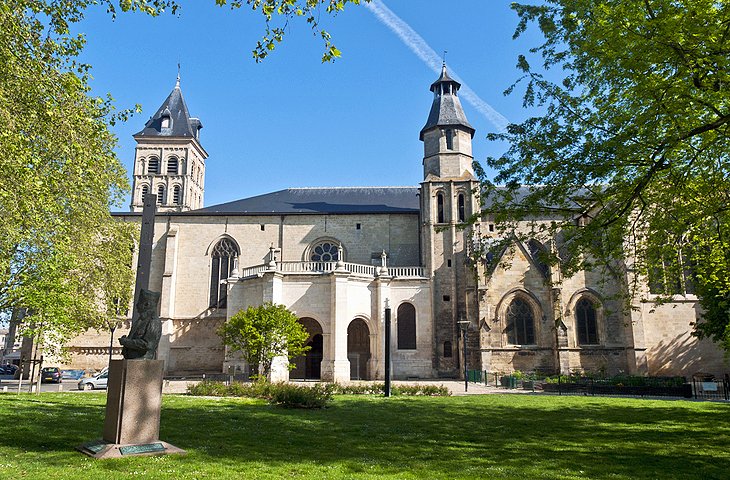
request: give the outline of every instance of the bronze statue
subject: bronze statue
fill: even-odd
[[[154,359],[155,355],[161,336],[161,322],[157,314],[157,307],[160,297],[160,293],[147,290],[141,288],[137,303],[138,318],[132,324],[129,334],[121,337],[119,341],[123,347],[122,354],[125,359]]]

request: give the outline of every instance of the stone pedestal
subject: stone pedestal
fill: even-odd
[[[164,362],[160,360],[124,360],[112,360],[109,371],[106,413],[102,440],[92,441],[77,448],[82,452],[96,458],[117,458],[136,455],[154,455],[186,452],[165,442],[159,441],[159,432]]]

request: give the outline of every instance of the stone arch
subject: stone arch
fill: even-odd
[[[396,311],[396,344],[398,350],[416,350],[417,346],[417,311],[414,305],[409,302],[401,302]]]
[[[434,204],[433,210],[434,214],[433,219],[434,223],[444,223],[448,222],[447,212],[449,211],[449,207],[446,203],[447,196],[445,190],[442,188],[437,188],[434,193],[434,198],[433,200]]]
[[[227,308],[227,287],[224,281],[230,276],[234,269],[241,250],[236,242],[226,234],[214,242],[209,248],[210,259],[210,271],[209,308]]]
[[[565,308],[564,317],[573,328],[573,335],[570,336],[571,346],[576,347],[581,347],[581,342],[579,341],[578,320],[576,316],[576,307],[581,300],[585,299],[591,302],[595,311],[595,327],[598,340],[594,343],[583,343],[583,345],[599,345],[605,341],[606,336],[605,313],[604,302],[601,296],[594,290],[586,287],[574,292],[567,303]]]
[[[217,237],[212,241],[208,245],[205,251],[205,256],[211,255],[213,249],[222,239],[227,239],[233,242],[236,248],[239,253],[241,252],[241,248],[239,244],[230,234],[224,233]]]
[[[321,379],[321,365],[324,354],[324,331],[320,322],[311,317],[301,317],[298,321],[302,324],[309,334],[306,344],[311,349],[304,355],[294,359],[295,367],[290,374],[290,379],[313,380],[317,380]]]
[[[178,175],[180,171],[180,158],[176,155],[168,155],[165,162],[165,173],[169,175]]]
[[[502,333],[502,341],[503,345],[513,344],[509,340],[508,329],[510,328],[509,321],[509,309],[515,300],[519,300],[523,302],[527,305],[532,316],[533,328],[534,342],[530,343],[526,343],[526,345],[539,344],[541,319],[543,318],[543,309],[541,304],[535,295],[525,289],[517,288],[506,293],[500,300],[495,310]]]
[[[151,155],[146,161],[146,174],[150,175],[157,174],[161,174],[161,169],[160,160],[158,156]]]
[[[316,239],[310,243],[304,252],[302,260],[306,262],[315,261],[344,261],[347,257],[347,252],[341,241],[331,236],[324,236]],[[332,258],[332,254],[337,252],[341,246],[342,258],[339,258],[339,254],[336,254],[337,258],[325,260],[315,260],[312,258],[320,254],[320,258]],[[316,247],[321,247],[321,253]],[[326,248],[325,245],[329,245]]]
[[[350,365],[350,378],[353,380],[366,380],[370,379],[371,340],[371,330],[366,319],[361,317],[356,317],[349,323],[347,331],[347,354]]]

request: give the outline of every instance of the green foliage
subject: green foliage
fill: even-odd
[[[331,35],[325,30],[320,28],[322,13],[334,16],[343,10],[348,3],[356,5],[360,4],[361,0],[229,0],[215,0],[217,5],[222,6],[228,5],[233,9],[241,8],[244,4],[261,13],[265,20],[265,33],[252,52],[254,59],[259,62],[266,58],[283,40],[290,22],[299,18],[304,19],[311,29],[314,36],[320,38],[324,44],[325,50],[322,56],[322,62],[331,62],[340,57],[341,53],[331,41]],[[362,0],[368,2],[371,0]]]
[[[333,393],[333,384],[316,384],[309,386],[281,383],[283,384],[276,384],[271,390],[271,403],[288,408],[324,408],[332,401]]]
[[[249,306],[246,310],[242,310],[234,315],[224,324],[220,328],[218,332],[222,339],[223,343],[235,352],[240,352],[252,368],[261,367],[259,374],[264,378],[269,375],[273,359],[278,356],[286,356],[289,360],[289,370],[295,367],[291,360],[306,353],[310,347],[304,345],[309,336],[303,325],[298,322],[298,318],[284,306],[270,303],[266,303],[260,306]]]
[[[288,383],[271,383],[264,381],[258,381],[250,383],[233,382],[227,386],[224,382],[204,381],[197,384],[188,386],[188,394],[198,396],[223,396],[258,398],[264,399],[273,404],[288,408],[324,408],[331,401],[335,388],[332,384],[299,385]]]
[[[729,310],[730,290],[730,92],[730,2],[709,0],[635,0],[625,1],[549,0],[536,5],[518,3],[512,4],[520,19],[514,37],[518,37],[534,22],[546,40],[517,61],[524,76],[507,91],[524,84],[524,105],[540,107],[544,114],[509,126],[506,131],[489,135],[489,139],[507,141],[511,146],[501,157],[488,159],[488,164],[499,172],[492,182],[481,174],[487,189],[487,214],[494,216],[503,240],[490,243],[494,255],[515,237],[555,239],[549,262],[560,264],[566,276],[583,269],[601,268],[634,292],[650,277],[662,278],[659,300],[696,289],[706,313],[696,332],[701,336],[709,336],[730,348]],[[550,224],[531,223],[531,219],[548,216]],[[516,227],[518,220],[531,224],[527,232]],[[538,55],[545,72],[533,65]],[[695,268],[694,287],[687,284]],[[615,260],[629,258],[625,266]]]
[[[118,299],[124,302],[130,274],[129,228],[115,225],[109,215],[110,205],[119,205],[128,188],[126,172],[114,154],[115,140],[108,127],[127,112],[115,113],[110,100],[90,97],[88,66],[78,63],[76,59],[84,44],[84,36],[71,36],[68,25],[81,20],[83,8],[103,1],[54,2],[39,0],[8,0],[0,4],[0,126],[0,210],[3,220],[0,224],[0,309],[26,307],[30,315],[23,326],[26,334],[43,334],[46,347],[60,345],[69,336],[99,324],[99,318],[108,318],[108,303]],[[159,2],[127,1],[124,9],[142,9]],[[118,238],[126,245],[119,249]]]
[[[287,398],[295,399],[301,397],[305,399],[310,398],[329,398],[333,395],[384,395],[384,383],[352,384],[344,385],[335,383],[307,385],[299,385],[288,383],[271,383],[263,381],[257,381],[249,383],[232,382],[229,386],[222,382],[210,381],[206,380],[193,385],[189,385],[187,389],[189,395],[204,396],[234,396],[267,399],[279,404],[279,400]],[[392,396],[451,396],[449,391],[444,385],[422,385],[418,384],[408,385],[392,385],[391,392]],[[298,403],[293,400],[287,403]],[[320,400],[311,400],[315,403]]]

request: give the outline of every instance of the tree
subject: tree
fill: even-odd
[[[269,376],[273,359],[279,356],[286,356],[289,360],[289,369],[295,368],[291,360],[306,353],[310,347],[304,345],[309,335],[303,325],[299,323],[297,317],[284,306],[270,303],[266,303],[257,307],[249,306],[246,310],[242,310],[232,316],[228,322],[221,326],[218,333],[222,337],[223,343],[235,352],[240,352],[251,367],[257,370],[261,379]]]
[[[534,68],[526,56],[519,56],[517,65],[525,75],[505,93],[511,93],[518,84],[524,84],[524,105],[542,108],[543,114],[509,126],[504,132],[489,135],[489,139],[508,141],[511,147],[499,158],[488,158],[487,163],[499,172],[491,182],[481,170],[486,188],[486,210],[499,220],[504,238],[514,235],[552,235],[560,244],[552,257],[568,275],[580,269],[603,267],[611,269],[618,257],[632,260],[626,271],[617,274],[636,281],[651,280],[666,295],[679,293],[680,280],[692,280],[694,288],[706,312],[695,333],[719,341],[730,351],[730,164],[730,3],[726,0],[548,0],[538,5],[512,4],[520,19],[514,37],[520,36],[532,22],[538,25],[545,42],[529,51],[541,57],[543,70]],[[520,232],[516,222],[548,214],[555,220],[549,225],[532,224],[528,232]]]
[[[6,0],[0,3],[0,193],[0,312],[20,307],[26,308],[30,315],[24,325],[26,334],[44,334],[49,345],[61,346],[67,338],[91,327],[98,327],[112,316],[111,310],[127,304],[125,290],[129,276],[129,251],[118,247],[129,240],[129,227],[115,225],[109,214],[110,207],[119,206],[129,188],[126,172],[114,153],[116,139],[109,129],[116,121],[125,120],[131,111],[116,112],[110,96],[104,99],[91,96],[89,84],[90,66],[78,62],[77,58],[86,41],[83,35],[71,35],[70,26],[82,20],[87,7],[105,6],[113,18],[120,12],[136,11],[154,16],[167,12],[174,13],[180,8],[174,0]],[[323,60],[332,60],[340,54],[324,30],[318,30],[319,9],[333,15],[357,0],[250,0],[229,2],[233,9],[247,5],[264,16],[267,32],[253,53],[258,62],[281,41],[290,20],[302,17],[326,44]],[[219,6],[227,4],[226,0],[215,0]]]

